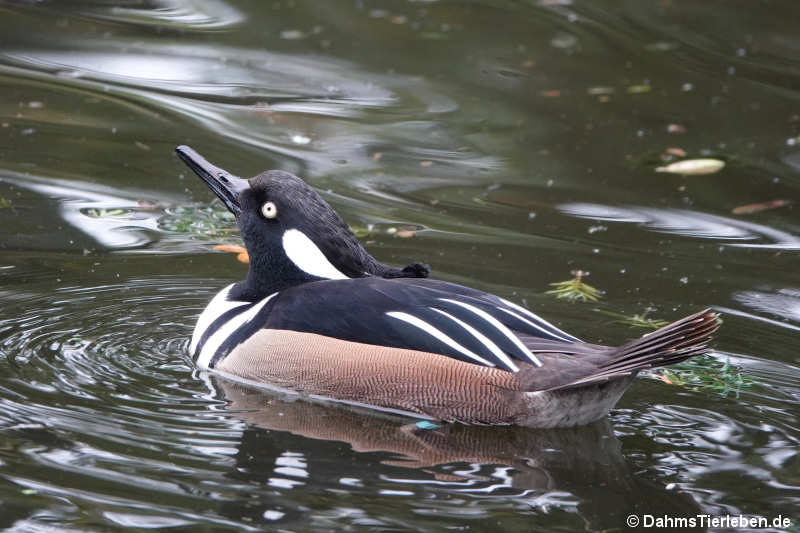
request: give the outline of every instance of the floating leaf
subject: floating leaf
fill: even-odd
[[[555,288],[544,293],[555,295],[557,298],[572,301],[580,300],[585,301],[598,301],[602,296],[604,292],[589,285],[583,282],[583,277],[588,276],[587,272],[578,270],[572,272],[574,278],[559,282],[550,283],[549,285]]]
[[[428,31],[423,31],[418,34],[419,39],[434,40],[444,40],[448,39],[448,35],[442,32]]]
[[[280,38],[288,40],[295,40],[302,39],[306,37],[306,35],[304,31],[293,29],[288,30],[284,30],[280,32]]]
[[[423,228],[419,226],[405,225],[404,226],[394,227],[389,227],[384,231],[388,234],[398,238],[410,238],[414,236],[416,232]]]
[[[562,32],[553,37],[550,42],[551,46],[561,49],[567,49],[572,48],[576,46],[578,42],[578,38],[574,35]]]
[[[666,368],[659,369],[652,374],[665,383],[672,385],[684,386],[698,390],[705,390],[717,393],[724,397],[733,392],[738,399],[741,389],[755,385],[753,378],[743,374],[740,367],[730,364],[729,360],[721,361],[709,355],[703,355]]]
[[[587,93],[594,96],[607,95],[613,94],[616,90],[612,87],[607,87],[600,86],[596,87],[591,87],[587,89]]]
[[[648,93],[652,91],[652,87],[649,85],[642,84],[640,85],[635,85],[627,87],[627,92],[630,94],[639,94]]]
[[[237,260],[243,263],[248,264],[250,263],[249,255],[247,251],[243,246],[237,245],[222,244],[220,245],[215,245],[213,248],[214,250],[226,252],[233,253],[237,254]]]
[[[488,203],[485,199],[476,196],[472,198],[472,202],[482,206],[484,205],[488,205]]]
[[[359,226],[349,226],[350,231],[359,239],[363,239],[369,237],[372,231],[372,227],[368,226],[367,227]]]
[[[792,204],[791,200],[779,199],[769,201],[739,206],[733,209],[732,213],[736,215],[744,215],[758,213],[767,210],[774,209],[786,206]]]
[[[222,244],[220,245],[216,245],[212,248],[218,251],[241,254],[242,253],[246,253],[247,251],[243,246],[237,245]]]
[[[680,157],[686,157],[687,153],[686,151],[681,148],[677,147],[670,147],[665,150],[665,153],[673,156]]]
[[[3,196],[0,196],[0,208],[9,208],[13,205],[12,204],[11,200],[8,199]]]
[[[656,168],[655,172],[671,173],[685,175],[704,175],[711,174],[721,171],[725,166],[725,162],[720,160],[707,158],[708,159],[692,159],[680,161]]]
[[[651,52],[662,52],[674,50],[678,47],[678,44],[674,42],[668,42],[660,41],[658,42],[650,43],[644,46],[644,49]]]

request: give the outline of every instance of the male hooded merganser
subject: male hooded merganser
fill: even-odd
[[[479,424],[513,424],[536,427],[557,427],[587,424],[608,414],[639,370],[672,364],[706,352],[709,340],[719,324],[718,314],[705,309],[617,348],[582,342],[521,306],[494,295],[452,283],[427,278],[428,266],[416,262],[401,270],[382,265],[365,250],[335,211],[309,186],[289,172],[271,170],[245,181],[211,164],[189,147],[181,146],[176,150],[180,158],[205,182],[235,216],[251,260],[246,280],[222,288],[199,317],[189,349],[198,367],[250,383],[437,420]]]

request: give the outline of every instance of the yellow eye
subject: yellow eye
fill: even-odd
[[[264,217],[268,219],[274,219],[277,215],[277,207],[273,202],[269,201],[262,204],[261,211]]]

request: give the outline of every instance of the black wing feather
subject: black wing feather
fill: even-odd
[[[505,370],[516,371],[517,367],[510,359],[532,362],[506,334],[467,308],[444,300],[457,300],[484,311],[506,326],[533,335],[543,336],[541,331],[523,324],[497,309],[505,305],[501,299],[480,291],[445,282],[422,279],[405,279],[389,280],[375,277],[347,280],[327,280],[300,285],[281,292],[276,298],[276,303],[261,327],[307,332],[362,343],[410,349],[434,353],[481,365],[481,360]],[[448,316],[433,309],[438,309],[467,324],[497,346],[505,356],[500,358],[481,340]],[[442,335],[438,335],[386,313],[399,313],[413,317],[439,332],[458,345],[442,341]],[[479,358],[466,354],[465,350]]]

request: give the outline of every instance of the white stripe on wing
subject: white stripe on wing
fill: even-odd
[[[386,315],[400,320],[410,324],[424,331],[450,347],[481,364],[487,366],[494,367],[495,365],[479,356],[463,346],[447,335],[432,325],[417,317],[403,312],[387,312]]]
[[[431,309],[445,316],[458,324],[482,343],[505,365],[507,369],[513,372],[518,372],[519,368],[511,360],[497,345],[484,335],[470,325],[456,317],[449,314],[442,310],[431,307]]]
[[[579,342],[581,340],[567,333],[525,308],[519,305],[505,299],[499,298],[503,303],[514,309],[519,311],[524,314],[527,315],[535,321],[547,328],[551,329],[555,332],[564,336],[568,341]]]
[[[485,320],[500,331],[504,335],[518,348],[527,359],[537,366],[542,366],[541,361],[521,342],[517,336],[498,320],[485,311],[470,304],[447,298],[440,298],[440,300],[460,306],[472,312]]]
[[[549,337],[553,337],[559,340],[567,342],[575,342],[571,340],[566,338],[565,338],[530,321],[516,313],[510,310],[501,307],[497,307],[497,309],[506,313],[542,332]]]

